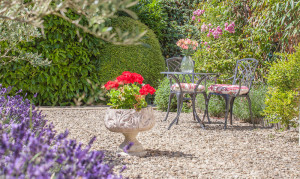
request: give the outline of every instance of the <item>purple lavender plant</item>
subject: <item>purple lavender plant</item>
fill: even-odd
[[[3,88],[0,83],[0,110],[1,114],[0,127],[0,177],[11,178],[58,178],[104,178],[117,179],[123,177],[113,173],[113,166],[104,163],[104,153],[101,151],[90,151],[91,146],[95,139],[95,137],[91,139],[88,145],[84,148],[74,140],[67,139],[68,131],[57,135],[52,124],[48,124],[41,112],[38,112],[28,99],[24,99],[20,95],[10,96],[8,94],[11,88]]]

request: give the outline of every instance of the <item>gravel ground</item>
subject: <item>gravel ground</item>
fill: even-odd
[[[87,144],[94,135],[98,137],[93,146],[93,149],[106,151],[106,159],[113,158],[116,172],[125,164],[128,168],[121,175],[131,178],[243,178],[300,178],[300,147],[298,143],[298,133],[296,129],[283,132],[279,132],[274,129],[258,126],[254,131],[251,124],[234,121],[233,126],[229,125],[227,130],[223,130],[223,119],[212,119],[213,124],[207,124],[205,130],[201,129],[198,124],[192,118],[192,113],[182,113],[180,118],[179,125],[174,125],[169,131],[167,128],[172,119],[175,117],[176,113],[171,113],[167,122],[163,122],[166,112],[155,111],[156,125],[150,131],[139,133],[138,138],[148,152],[146,156],[141,158],[137,157],[121,157],[116,155],[117,147],[123,140],[122,134],[118,133],[113,133],[107,130],[104,125],[104,118],[106,107],[70,109],[62,108],[45,108],[41,109],[49,121],[53,122],[56,130],[62,132],[67,129],[70,131],[69,137]]]

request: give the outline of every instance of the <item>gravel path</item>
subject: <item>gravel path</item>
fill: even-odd
[[[212,119],[213,124],[207,124],[206,130],[202,130],[197,123],[192,120],[192,113],[182,113],[180,118],[179,125],[173,125],[172,130],[166,130],[169,124],[176,114],[172,112],[167,122],[162,122],[166,113],[155,110],[156,124],[152,130],[138,134],[138,139],[149,153],[144,158],[134,157],[119,157],[115,155],[118,146],[123,140],[122,134],[118,133],[112,133],[105,128],[103,120],[104,118],[106,107],[99,108],[62,109],[42,108],[43,114],[47,114],[47,119],[54,123],[55,128],[58,132],[62,132],[67,129],[70,131],[69,137],[87,144],[92,137],[96,134],[97,138],[92,149],[106,151],[107,158],[114,158],[116,172],[125,164],[128,168],[121,175],[132,178],[230,178],[300,178],[300,147],[298,143],[298,133],[296,129],[289,131],[279,132],[271,128],[264,128],[260,126],[253,130],[250,124],[234,121],[233,126],[229,125],[227,130],[223,130],[223,119]]]

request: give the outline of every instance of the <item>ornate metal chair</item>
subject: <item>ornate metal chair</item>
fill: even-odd
[[[197,93],[201,93],[204,95],[205,101],[206,103],[207,101],[207,95],[205,91],[205,84],[203,85],[199,85],[203,78],[200,80],[198,80],[197,84],[194,82],[195,78],[198,79],[202,78],[197,75],[194,74],[190,74],[186,73],[188,74],[183,74],[177,75],[176,80],[175,80],[168,75],[166,76],[169,78],[170,82],[170,93],[168,107],[166,116],[164,120],[165,122],[167,119],[169,114],[171,103],[172,98],[173,98],[175,94],[177,98],[177,116],[176,124],[178,124],[179,118],[179,116],[182,110],[183,102],[183,101],[188,100],[193,100],[193,98],[196,98]],[[166,60],[167,67],[169,72],[181,72],[181,68],[180,70],[181,65],[182,57],[174,57]],[[189,94],[191,98],[184,98],[186,97],[181,98],[181,93],[185,94]],[[196,121],[195,116],[193,112],[193,116]],[[194,73],[194,68],[192,72],[193,73]],[[197,87],[197,90],[194,89]],[[206,84],[206,80],[205,78],[205,82]],[[193,63],[195,64],[194,60]]]
[[[234,101],[236,97],[246,97],[248,102],[251,119],[252,124],[253,122],[253,127],[255,127],[255,125],[252,114],[251,105],[251,100],[249,96],[253,79],[254,79],[255,71],[258,64],[258,60],[251,58],[245,58],[247,59],[238,60],[236,64],[235,73],[231,78],[225,80],[233,80],[232,85],[224,84],[217,84],[211,85],[208,89],[209,92],[207,105],[208,104],[211,97],[211,95],[218,95],[222,96],[225,100],[225,120],[224,129],[226,129],[227,125],[227,120],[228,114],[230,111],[230,122],[232,126],[232,112]],[[211,123],[208,114],[208,108],[207,111],[208,122]],[[239,82],[238,84],[237,86],[237,82]]]

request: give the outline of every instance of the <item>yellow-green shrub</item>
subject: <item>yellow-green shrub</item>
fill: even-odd
[[[297,121],[294,120],[298,115],[299,111],[298,106],[299,102],[300,80],[300,43],[297,49],[296,47],[296,52],[290,55],[284,54],[280,54],[283,60],[275,62],[271,65],[267,79],[270,86],[268,92],[265,103],[266,105],[264,112],[266,119],[269,119],[272,123],[276,123],[280,122],[287,129],[290,125],[295,126]]]

